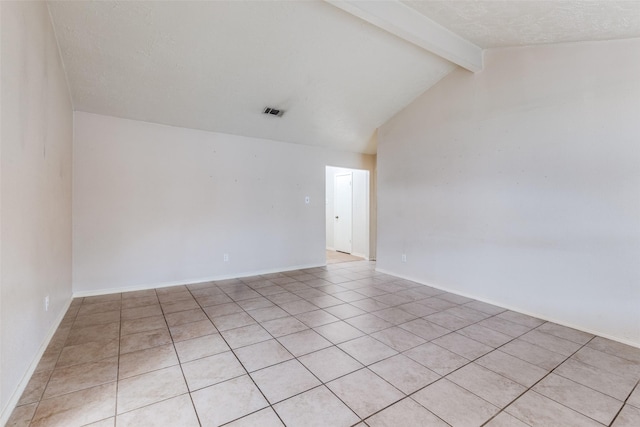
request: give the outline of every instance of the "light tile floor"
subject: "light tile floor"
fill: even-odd
[[[75,299],[42,359],[8,425],[13,426],[216,426],[461,426],[640,426],[640,349],[373,271],[375,263],[358,261],[305,270],[144,291]]]

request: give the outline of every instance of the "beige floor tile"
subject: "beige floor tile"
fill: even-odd
[[[309,328],[305,324],[301,322],[293,316],[288,316],[290,317],[286,317],[263,322],[261,324],[271,335],[277,338],[294,333],[302,331]]]
[[[174,366],[118,381],[117,404],[117,412],[120,414],[186,393],[187,389],[182,372],[179,366]]]
[[[574,342],[575,343],[583,345],[590,341],[594,336],[594,335],[571,328],[556,324],[551,322],[548,322],[535,329],[541,332],[545,333]]]
[[[117,427],[130,427],[149,426],[153,425],[158,426],[198,427],[200,425],[191,400],[188,393],[122,414],[117,416]]]
[[[541,332],[537,330],[533,330],[521,336],[520,339],[566,356],[571,356],[576,350],[580,349],[581,345],[552,335]]]
[[[496,317],[503,319],[532,328],[538,327],[546,322],[540,319],[523,314],[511,311],[506,311],[497,315]]]
[[[500,351],[521,359],[547,370],[552,370],[565,360],[566,360],[567,356],[562,355],[519,339],[516,339],[500,347]]]
[[[400,325],[399,327],[416,335],[428,341],[432,340],[450,333],[451,331],[434,323],[428,321],[423,319],[416,319]]]
[[[94,296],[84,297],[83,305],[91,304],[108,302],[115,301],[119,301],[123,298],[121,293],[113,293],[111,294],[100,295]]]
[[[309,327],[312,328],[334,322],[339,321],[338,318],[328,313],[323,310],[316,310],[314,311],[308,312],[297,315],[295,317]]]
[[[478,325],[483,326],[502,333],[514,338],[515,338],[528,332],[533,328],[509,321],[500,317],[494,316],[477,323]]]
[[[32,403],[16,407],[7,421],[6,427],[28,427],[35,413],[38,403]]]
[[[120,328],[120,322],[115,322],[113,323],[103,324],[83,327],[81,328],[73,328],[70,332],[65,343],[66,346],[76,345],[91,342],[100,342],[111,341],[119,338]]]
[[[476,363],[490,370],[508,378],[526,387],[530,387],[546,375],[547,371],[522,360],[509,355],[500,351],[496,350],[477,360]]]
[[[313,388],[321,384],[319,380],[315,377],[297,360],[291,360],[286,362],[253,372],[250,375],[271,404],[274,404],[285,399]]]
[[[227,342],[230,347],[234,349],[272,339],[272,336],[263,328],[258,323],[246,326],[224,331],[221,334]]]
[[[284,427],[284,425],[274,411],[270,408],[265,408],[225,425],[225,427],[257,427],[255,426],[264,427]]]
[[[269,405],[259,390],[248,376],[242,376],[237,378],[202,389],[192,393],[192,398],[199,418],[203,427],[214,426],[218,426],[237,419],[266,407]]]
[[[121,355],[119,359],[119,364],[118,375],[120,379],[126,378],[152,371],[176,365],[179,363],[173,344],[164,345],[125,354]]]
[[[154,289],[146,289],[148,290],[144,290],[127,292],[122,293],[122,300],[124,301],[128,299],[142,298],[149,297],[155,297],[157,298],[156,290]]]
[[[355,371],[363,367],[362,364],[335,346],[300,357],[299,360],[324,383],[335,379],[339,377]]]
[[[500,408],[503,408],[513,401],[520,395],[526,391],[525,387],[475,363],[471,363],[446,376],[448,380],[460,386]]]
[[[365,368],[334,380],[326,385],[361,418],[365,418],[403,398],[404,394],[369,370]]]
[[[374,298],[370,298],[352,302],[352,305],[365,311],[368,312],[376,311],[384,309],[389,308],[389,305],[373,299]],[[373,294],[369,296],[377,296],[382,294],[385,292],[378,290],[372,292],[369,290],[365,293]]]
[[[278,338],[278,341],[290,352],[297,357],[325,348],[332,346],[332,343],[327,340],[315,331],[309,329]]]
[[[389,328],[393,326],[393,324],[382,319],[369,313],[350,318],[345,320],[346,322],[367,334],[369,334],[383,330]]]
[[[208,308],[212,306],[217,306],[223,304],[233,303],[233,300],[224,294],[205,295],[196,297],[196,301],[203,307]]]
[[[395,325],[403,324],[412,320],[416,319],[416,316],[400,309],[396,307],[391,307],[389,308],[372,312],[375,316],[379,317],[384,320]]]
[[[454,331],[465,327],[476,322],[470,320],[461,318],[445,311],[441,311],[424,317],[425,320],[442,327],[450,331]]]
[[[121,310],[121,303],[118,299],[118,301],[113,301],[103,302],[91,304],[87,304],[83,303],[80,308],[78,312],[78,316],[82,316],[95,314],[112,311]]]
[[[150,331],[159,329],[166,328],[167,325],[164,316],[160,315],[136,319],[123,320],[122,324],[121,331],[121,336]]]
[[[640,363],[621,358],[608,353],[605,353],[588,347],[584,347],[577,352],[572,357],[572,359],[597,367],[610,373],[621,376],[633,378],[637,381],[640,377]]]
[[[418,317],[422,317],[430,315],[437,313],[437,310],[422,304],[418,301],[396,306],[400,309]]]
[[[242,308],[246,311],[254,310],[274,306],[274,304],[270,301],[264,297],[260,297],[252,299],[237,302]]]
[[[161,304],[173,303],[174,302],[189,300],[193,300],[193,296],[186,288],[179,291],[170,293],[158,293],[158,298]]]
[[[346,427],[351,426],[358,422],[359,418],[342,402],[323,385],[298,395],[275,405],[274,408],[284,422],[289,427]]]
[[[251,372],[292,359],[293,357],[279,342],[273,339],[234,350],[237,356],[247,370]]]
[[[620,400],[625,400],[635,385],[635,381],[631,378],[623,377],[616,375],[610,373],[597,367],[585,364],[574,359],[570,358],[554,370],[554,373],[601,392]]]
[[[100,361],[60,368],[56,368],[53,372],[44,392],[43,398],[46,399],[76,391],[115,381],[117,380],[118,362],[117,357],[111,357]]]
[[[137,298],[123,299],[122,304],[122,309],[127,309],[147,306],[148,305],[154,305],[159,304],[159,300],[155,294],[152,296],[141,297]]]
[[[205,336],[175,343],[175,348],[181,363],[187,362],[201,358],[224,352],[229,350],[229,347],[219,333]]]
[[[194,322],[208,320],[207,316],[201,308],[198,308],[190,310],[182,311],[168,314],[165,316],[167,324],[170,328]]]
[[[200,308],[199,304],[190,295],[189,299],[180,300],[171,302],[163,303],[161,301],[162,310],[166,316],[168,314],[177,312],[190,310]]]
[[[409,358],[403,355],[397,355],[369,366],[370,369],[391,384],[406,394],[410,394],[418,390],[439,379],[441,376],[428,369]]]
[[[170,328],[170,332],[174,342],[184,341],[190,339],[213,334],[218,332],[209,319],[203,320],[171,327]]]
[[[209,318],[213,320],[215,318],[239,313],[243,313],[245,311],[239,305],[233,302],[227,302],[229,303],[224,303],[207,307],[203,309]]]
[[[31,426],[37,427],[48,426],[80,426],[104,419],[115,415],[116,403],[116,382],[110,383],[91,388],[82,390],[41,401],[32,420]]]
[[[392,327],[387,329],[371,334],[372,337],[399,352],[405,351],[425,343],[426,341],[420,337],[398,327]]]
[[[182,369],[187,382],[188,387],[191,392],[215,384],[246,374],[245,370],[235,356],[233,352],[229,351],[182,364]]]
[[[366,424],[371,427],[425,426],[436,427],[449,427],[446,423],[410,398],[406,398],[398,402],[365,420]]]
[[[124,354],[136,351],[168,344],[172,342],[169,331],[165,326],[164,328],[132,334],[122,337],[120,341],[120,354]]]
[[[294,301],[287,303],[281,304],[281,308],[291,315],[296,315],[308,312],[317,310],[318,307],[306,301]]]
[[[337,344],[365,335],[360,330],[343,321],[338,321],[314,328],[314,330],[333,343]]]
[[[456,331],[458,333],[474,340],[490,346],[496,348],[505,344],[513,339],[511,336],[502,333],[486,327],[475,324]]]
[[[421,390],[412,396],[417,402],[446,422],[454,427],[459,426],[480,426],[498,412],[498,408],[468,391],[445,379],[442,379]]]
[[[255,309],[247,312],[248,314],[258,322],[263,322],[280,318],[286,317],[290,316],[285,310],[272,304],[272,306],[264,308]]]
[[[608,426],[622,406],[623,402],[620,401],[572,381],[552,373],[535,385],[532,389],[540,394],[579,412]]]
[[[121,310],[121,318],[124,322],[124,320],[138,319],[146,317],[154,316],[163,315],[162,309],[161,309],[159,304],[155,304],[142,307],[125,309]]]
[[[640,349],[601,337],[596,337],[586,345],[591,348],[623,358],[635,362],[640,363]]]
[[[515,402],[505,409],[507,413],[533,427],[565,427],[569,426],[592,427],[602,427],[601,424],[570,409],[533,391],[528,391]]]
[[[468,359],[472,360],[482,356],[492,351],[493,348],[472,339],[466,337],[455,332],[454,332],[432,340],[433,343]]]
[[[506,311],[504,308],[493,305],[479,301],[472,301],[465,304],[464,306],[493,316]]]
[[[223,331],[249,325],[256,323],[254,319],[248,314],[244,312],[235,313],[212,318],[214,324],[219,331]]]
[[[116,421],[116,417],[110,417],[105,419],[88,424],[82,427],[115,427]]]
[[[364,336],[338,345],[339,348],[366,366],[397,354],[398,352],[392,348],[369,336]]]
[[[501,412],[488,422],[484,427],[529,427],[528,425],[509,414],[505,412]]]
[[[404,354],[422,365],[439,374],[440,375],[446,375],[451,372],[470,362],[469,360],[434,344],[430,343],[427,343],[402,353]]]
[[[629,405],[625,405],[616,418],[611,427],[637,427],[640,423],[640,409],[634,407]]]
[[[88,343],[65,347],[60,354],[56,364],[57,368],[92,362],[115,356],[118,354],[119,344],[118,340],[114,340],[105,343],[97,342],[90,342]]]
[[[99,325],[107,323],[120,322],[120,310],[114,310],[103,313],[93,314],[82,316],[78,316],[72,325],[81,328],[86,326]]]
[[[640,386],[636,386],[635,390],[633,392],[629,397],[627,401],[627,404],[629,404],[639,409],[640,409]]]
[[[50,377],[51,377],[52,371],[41,371],[39,372],[35,372],[30,379],[16,406],[20,406],[25,405],[39,401],[41,399]]]
[[[443,311],[446,313],[452,314],[456,316],[473,322],[474,323],[491,317],[490,315],[473,309],[466,306],[457,306]]]
[[[365,311],[358,308],[350,304],[346,303],[344,304],[335,305],[328,307],[324,308],[324,310],[333,315],[343,320],[349,318],[357,316],[365,313]]]

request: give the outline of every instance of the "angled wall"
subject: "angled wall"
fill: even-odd
[[[381,128],[378,137],[378,266],[381,270],[640,346],[640,57],[640,39],[492,50],[487,51],[485,71],[474,74],[459,69],[446,77]],[[401,261],[402,253],[407,255],[407,263]]]

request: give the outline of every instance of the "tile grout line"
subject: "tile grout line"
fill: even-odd
[[[627,403],[629,399],[633,393],[636,389],[640,389],[639,387],[640,383],[640,380],[638,380],[625,399],[623,403],[619,409],[616,413],[609,425],[610,426],[612,426],[624,408],[628,403]]]

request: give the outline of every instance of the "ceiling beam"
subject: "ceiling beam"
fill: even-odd
[[[370,23],[470,71],[477,72],[483,70],[483,50],[479,47],[454,33],[410,7],[397,0],[373,1],[343,0],[324,0],[345,11]]]

